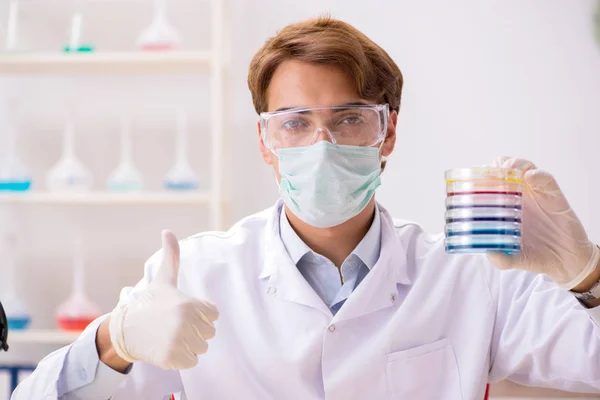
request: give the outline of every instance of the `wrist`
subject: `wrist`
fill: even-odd
[[[600,260],[598,260],[595,267],[589,275],[579,284],[571,289],[571,291],[578,293],[588,292],[600,279]],[[594,250],[594,255],[596,255],[596,252],[599,252],[597,246]]]
[[[118,355],[111,341],[109,328],[110,324],[110,316],[102,322],[97,331],[96,336],[96,345],[100,361],[117,372],[125,373],[131,365],[131,363],[125,360]]]

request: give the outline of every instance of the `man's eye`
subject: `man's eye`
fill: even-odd
[[[351,125],[358,124],[362,122],[362,118],[357,116],[349,116],[344,118],[339,122],[342,124],[347,124]]]
[[[282,126],[284,129],[291,130],[295,130],[300,129],[306,127],[306,123],[305,122],[301,120],[296,119],[294,120],[289,120],[283,123]]]

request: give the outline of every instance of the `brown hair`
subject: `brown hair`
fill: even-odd
[[[403,81],[402,73],[394,61],[385,51],[357,29],[347,23],[325,16],[288,25],[265,43],[251,61],[248,76],[248,85],[251,92],[254,106],[257,113],[267,111],[267,91],[274,72],[283,61],[291,59],[320,64],[336,64],[353,78],[358,93],[362,98],[389,104],[391,110],[399,111]]]

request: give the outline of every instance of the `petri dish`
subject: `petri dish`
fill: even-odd
[[[445,229],[446,236],[458,236],[481,235],[498,235],[521,236],[522,228],[522,224],[518,222],[492,221],[476,221],[474,222],[458,222],[446,224]]]
[[[459,222],[491,221],[521,222],[523,213],[521,209],[499,208],[459,208],[447,210],[445,214],[446,223]]]
[[[498,180],[516,183],[522,183],[524,174],[521,170],[505,168],[489,168],[482,167],[478,168],[457,168],[446,171],[445,178],[447,183],[451,183],[457,181],[469,181],[482,180],[486,181],[493,180]]]
[[[484,253],[492,251],[500,251],[511,254],[520,252],[522,240],[520,236],[501,235],[476,235],[472,236],[456,236],[446,237],[445,242],[445,250],[450,253]]]
[[[463,208],[497,207],[506,208],[513,208],[518,209],[522,208],[523,199],[521,195],[503,194],[455,194],[457,195],[450,196],[446,198],[446,209]]]
[[[523,185],[522,183],[497,180],[478,180],[474,181],[453,181],[446,184],[447,195],[451,196],[459,194],[499,194],[522,195],[523,189]]]

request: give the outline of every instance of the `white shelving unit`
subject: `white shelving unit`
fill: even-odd
[[[0,74],[103,74],[160,73],[193,73],[210,71],[213,60],[213,54],[209,52],[174,52],[100,52],[67,54],[58,52],[37,53],[19,52],[10,52],[0,53]]]
[[[152,192],[130,193],[94,192],[86,193],[52,193],[48,192],[0,193],[0,205],[47,205],[60,206],[81,205],[114,207],[137,205],[159,206],[180,205],[196,205],[209,207],[210,225],[206,230],[220,230],[225,228],[225,213],[227,201],[224,196],[223,180],[227,179],[222,168],[224,155],[223,141],[225,120],[224,111],[224,95],[226,63],[224,51],[228,47],[225,41],[228,36],[224,31],[228,25],[224,15],[224,0],[211,0],[211,48],[206,51],[132,52],[98,52],[69,54],[58,52],[0,52],[0,75],[8,76],[61,75],[83,76],[92,75],[96,78],[103,75],[200,73],[210,75],[210,115],[211,127],[208,133],[211,141],[210,162],[212,187],[202,192]],[[8,338],[9,344],[25,343],[50,344],[60,346],[68,344],[78,337],[78,333],[68,333],[53,329],[38,329],[19,332],[11,331]]]
[[[38,74],[54,75],[59,74],[82,75],[203,73],[209,73],[210,79],[211,109],[210,113],[211,127],[210,131],[211,147],[211,177],[212,187],[209,192],[195,193],[156,193],[122,194],[116,193],[62,194],[46,193],[0,194],[0,204],[5,203],[66,205],[79,204],[99,205],[138,204],[156,205],[181,204],[205,204],[210,207],[211,229],[216,230],[225,228],[225,217],[226,201],[222,183],[225,178],[222,167],[224,155],[223,141],[224,129],[224,81],[226,66],[224,51],[227,47],[225,41],[227,36],[224,31],[227,23],[224,14],[224,0],[211,0],[211,47],[208,51],[122,52],[105,52],[75,53],[71,54],[58,52],[0,52],[0,74],[18,76]]]
[[[51,344],[61,346],[67,345],[76,340],[80,333],[78,332],[68,332],[52,329],[30,329],[22,331],[13,331],[9,332],[8,341],[9,345],[20,344]]]
[[[50,205],[88,205],[93,206],[126,205],[190,205],[211,204],[211,198],[210,193],[172,193],[154,192],[120,193],[104,192],[70,193],[32,192],[28,193],[0,194],[0,204],[27,204]]]

